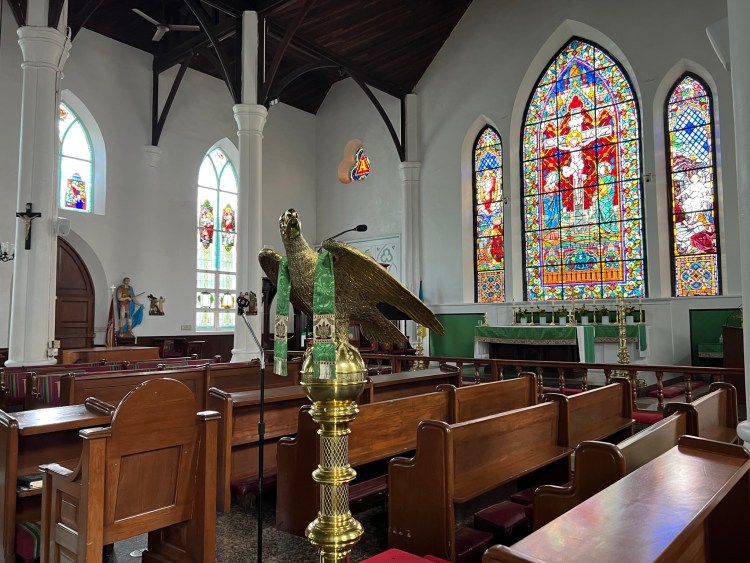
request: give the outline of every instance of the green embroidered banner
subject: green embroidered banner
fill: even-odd
[[[336,375],[335,370],[335,288],[333,268],[333,257],[328,251],[324,250],[318,255],[314,277],[313,300],[313,371],[315,379],[335,379]]]
[[[288,262],[287,257],[283,257],[279,264],[277,280],[277,290],[274,339],[274,373],[284,376],[287,376],[287,338],[289,310],[290,291],[291,285],[288,267]]]

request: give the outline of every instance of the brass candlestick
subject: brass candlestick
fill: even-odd
[[[617,357],[618,357],[618,364],[623,365],[628,365],[630,361],[629,353],[627,343],[627,331],[625,306],[621,297],[616,306],[617,313],[618,333],[618,341],[619,345]],[[629,378],[629,373],[625,370],[617,370],[613,373],[618,376]]]
[[[317,518],[307,526],[305,534],[309,541],[319,549],[319,563],[333,563],[345,561],[353,546],[358,542],[364,531],[360,523],[352,517],[349,507],[349,484],[356,476],[356,472],[348,463],[348,447],[349,423],[354,420],[358,411],[356,400],[364,389],[366,366],[358,350],[346,342],[339,341],[336,345],[336,371],[334,379],[315,379],[313,371],[312,347],[305,352],[302,368],[302,386],[312,402],[311,416],[320,425],[320,464],[312,474],[314,481],[320,484],[320,508]]]
[[[417,324],[417,336],[415,348],[415,356],[424,356],[424,338],[426,335],[426,329],[422,324]],[[425,367],[421,361],[414,361],[412,367],[411,371],[415,371],[419,369],[423,369]],[[486,313],[485,315],[485,321],[486,319]]]

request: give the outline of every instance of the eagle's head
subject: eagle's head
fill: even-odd
[[[292,240],[298,238],[301,234],[301,223],[297,212],[293,209],[289,209],[280,216],[279,223],[282,240]]]

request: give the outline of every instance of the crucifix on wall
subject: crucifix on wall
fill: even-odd
[[[42,216],[42,212],[33,212],[32,207],[32,203],[28,202],[25,211],[16,213],[16,217],[20,218],[24,221],[25,225],[25,249],[30,251],[31,245],[31,224],[33,220],[37,218]]]

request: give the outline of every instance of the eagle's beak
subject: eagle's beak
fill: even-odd
[[[283,213],[279,220],[280,230],[282,238],[287,238],[291,239],[300,236],[301,232],[301,225],[298,214],[294,209],[290,209]]]

